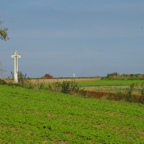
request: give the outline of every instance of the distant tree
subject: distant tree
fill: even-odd
[[[0,39],[4,40],[3,39],[6,41],[8,39],[9,40],[11,38],[7,37],[7,32],[5,32],[9,29],[7,28],[2,29],[2,26],[0,29]],[[0,24],[2,24],[2,22],[5,22],[0,20]]]

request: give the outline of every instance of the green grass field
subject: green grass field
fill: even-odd
[[[81,96],[77,96],[66,94],[59,92],[53,92],[46,90],[27,89],[25,88],[14,86],[0,85],[0,143],[4,144],[9,143],[23,144],[24,143],[29,144],[33,144],[37,143],[42,144],[54,144],[58,143],[65,144],[86,144],[109,143],[124,143],[129,144],[144,143],[144,105],[142,104],[118,101],[97,99],[91,98],[85,98]],[[91,82],[87,82],[88,84],[92,84],[103,83],[100,81],[96,81],[95,83]],[[78,82],[80,83],[87,84],[84,82]]]

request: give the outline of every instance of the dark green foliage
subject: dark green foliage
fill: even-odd
[[[119,73],[115,72],[110,74],[108,72],[107,77],[108,78],[113,76],[117,76],[118,74]]]
[[[8,28],[4,27],[4,28],[3,30],[1,26],[0,31],[0,39],[7,41],[6,40],[10,38],[8,37],[7,36],[7,32]],[[5,22],[0,20],[0,24],[2,24],[2,22]]]
[[[105,79],[109,80],[113,79],[114,81],[114,79],[125,80],[144,80],[144,74],[121,74],[121,75],[116,72],[112,73],[109,74],[109,72],[106,77],[101,77],[101,79]]]

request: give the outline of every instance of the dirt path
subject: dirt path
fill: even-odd
[[[69,81],[75,80],[76,82],[83,81],[92,81],[99,80],[102,78],[95,78],[97,79],[41,79],[37,80],[39,79],[35,79],[29,80],[33,83],[39,83],[37,82],[42,83],[53,83],[58,81],[57,80],[59,81],[57,82]],[[12,82],[13,84],[13,80],[11,80],[3,79],[7,82]]]

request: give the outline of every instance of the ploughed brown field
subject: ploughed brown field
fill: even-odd
[[[57,82],[70,81],[75,80],[75,82],[84,81],[92,81],[99,80],[102,78],[97,78],[93,79],[95,78],[90,79],[86,78],[87,79],[75,79],[71,78],[73,79],[31,79],[30,82],[35,83],[53,83],[59,81]],[[11,80],[3,79],[7,82],[12,82],[13,84],[14,80]]]

